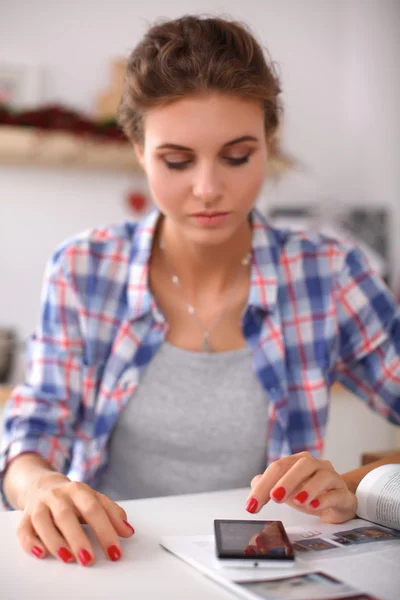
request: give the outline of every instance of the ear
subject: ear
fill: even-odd
[[[141,144],[135,143],[134,145],[134,149],[136,156],[137,159],[141,167],[145,170],[144,151],[143,147]]]

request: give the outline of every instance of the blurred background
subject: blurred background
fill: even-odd
[[[284,149],[299,165],[290,171],[277,164],[278,176],[265,183],[258,205],[273,222],[294,227],[314,227],[360,243],[398,298],[400,286],[400,157],[400,4],[399,0],[231,0],[225,2],[184,0],[135,2],[82,0],[78,3],[56,3],[49,0],[0,0],[0,381],[6,398],[9,388],[23,379],[25,340],[35,327],[39,311],[41,284],[46,261],[58,243],[88,227],[141,218],[152,206],[143,174],[136,165],[132,151],[115,125],[115,109],[119,98],[124,60],[155,18],[207,13],[232,17],[246,22],[269,52],[281,75],[285,113],[282,135]],[[371,413],[362,403],[340,388],[334,391],[326,454],[339,471],[357,467],[362,454],[400,446],[397,429]],[[355,437],[352,424],[359,423]]]

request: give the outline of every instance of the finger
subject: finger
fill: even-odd
[[[257,536],[255,541],[256,543],[257,548],[259,549],[260,553],[264,554],[268,552],[269,548],[268,541],[265,535],[261,534]]]
[[[354,517],[357,509],[357,500],[355,495],[345,489],[335,489],[337,490],[328,491],[317,498],[307,507],[309,514],[313,513],[319,516],[322,521],[330,523],[341,523]]]
[[[247,555],[256,555],[260,554],[260,553],[257,547],[253,545],[248,545],[244,550],[244,554]]]
[[[302,495],[297,499],[301,503],[306,501],[308,497],[303,488],[305,484],[322,466],[321,461],[317,460],[311,454],[307,454],[297,460],[277,482],[270,492],[270,495],[273,500],[277,502],[285,502],[294,495],[299,493]]]
[[[56,527],[53,520],[49,507],[43,503],[39,503],[33,510],[30,516],[31,518],[32,525],[37,535],[50,553],[58,559],[66,563],[74,562],[75,558],[69,547],[67,542]]]
[[[98,492],[97,493],[100,502],[108,514],[110,520],[113,526],[117,532],[119,536],[126,538],[130,537],[135,533],[134,529],[127,519],[127,515],[124,509],[109,498],[105,495]]]
[[[261,479],[262,475],[263,474],[257,474],[251,481],[251,482],[250,486],[252,490],[254,489],[260,479]]]
[[[24,515],[21,520],[17,528],[17,536],[22,547],[25,552],[38,558],[46,558],[48,553],[46,548],[34,529],[29,515]]]
[[[77,484],[71,491],[71,497],[80,514],[93,531],[103,549],[105,556],[112,561],[116,561],[120,559],[123,553],[118,534],[112,523],[108,514],[99,498],[98,494],[88,486],[77,482]]]
[[[84,566],[90,566],[94,564],[95,560],[95,555],[93,547],[89,539],[80,523],[75,511],[75,508],[70,497],[64,497],[62,498],[52,495],[49,500],[48,506],[50,510],[52,518],[56,527],[67,543],[69,548],[76,559]]]
[[[326,491],[343,488],[340,476],[329,471],[321,470],[316,472],[313,476],[306,480],[290,495],[288,495],[287,500],[291,500],[298,505],[306,506],[310,504]],[[314,503],[313,508],[317,507],[318,503]]]
[[[246,505],[246,510],[252,514],[256,513],[269,501],[271,490],[282,477],[298,459],[297,454],[292,456],[283,458],[270,464],[264,473],[258,480],[253,488],[251,493],[248,498]]]

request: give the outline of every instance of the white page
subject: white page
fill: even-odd
[[[400,530],[400,464],[394,464],[392,465],[384,465],[374,469],[364,477],[357,488],[356,495],[358,502],[358,507],[357,514],[363,518],[386,526],[395,528]]]

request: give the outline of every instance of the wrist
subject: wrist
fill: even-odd
[[[347,487],[351,493],[356,494],[356,491],[359,484],[359,482],[358,478],[354,477],[351,472],[342,475],[342,479],[343,479]]]

